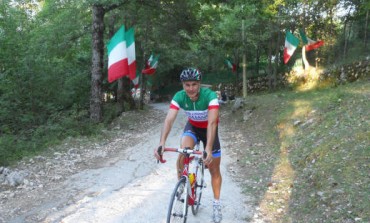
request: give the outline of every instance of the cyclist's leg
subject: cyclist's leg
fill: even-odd
[[[194,147],[197,142],[197,137],[193,130],[193,127],[189,124],[191,123],[187,123],[184,129],[184,132],[181,138],[181,148],[190,147],[190,148],[194,148]],[[181,172],[183,169],[184,155],[180,154],[179,154],[176,165],[177,170],[178,178],[180,178],[182,173]]]
[[[211,177],[211,181],[214,197],[215,200],[219,200],[220,199],[220,195],[222,180],[222,178],[220,170],[221,157],[220,156],[218,157],[214,157],[213,161],[208,165],[208,167]]]
[[[219,200],[220,199],[220,195],[222,180],[221,171],[220,173],[221,153],[221,148],[219,139],[218,134],[218,127],[216,130],[216,134],[215,139],[213,145],[213,151],[212,153],[213,157],[213,161],[209,164],[207,166],[209,170],[211,177],[211,182],[215,200]],[[203,143],[205,146],[207,143],[207,134],[206,130],[200,129],[196,129],[198,135],[200,139]]]
[[[211,180],[212,188],[214,196],[213,209],[213,218],[214,222],[220,222],[222,219],[221,207],[219,199],[220,199],[221,186],[222,182],[222,178],[220,170],[221,156],[221,148],[218,135],[218,127],[216,130],[216,134],[213,145],[212,153],[213,157],[213,161],[209,164],[207,166],[209,170],[211,176]],[[199,139],[203,142],[203,146],[207,144],[207,130],[205,129],[198,129],[197,127],[196,132]]]

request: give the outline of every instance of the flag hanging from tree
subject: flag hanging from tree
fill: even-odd
[[[114,35],[109,42],[107,47],[108,49],[108,80],[110,83],[124,76],[128,75],[131,80],[135,78],[136,74],[136,62],[135,49],[134,32],[133,27],[126,32],[125,31],[125,27],[121,26],[120,28]]]
[[[134,89],[135,87],[137,89],[139,86],[140,74],[136,74],[136,76],[132,81],[134,85]]]
[[[284,63],[286,64],[289,60],[293,54],[300,42],[298,38],[293,35],[290,31],[286,30],[285,48],[284,49]]]
[[[320,40],[316,41],[311,39],[306,36],[304,31],[301,29],[299,30],[302,41],[304,44],[306,48],[306,51],[310,51],[318,48],[322,46],[323,44],[324,46],[324,41]]]
[[[151,75],[155,73],[158,65],[158,60],[160,55],[154,56],[153,52],[146,63],[146,64],[145,68],[142,70],[142,74],[144,74]]]
[[[129,76],[130,80],[132,80],[136,78],[136,61],[135,44],[134,33],[134,29],[132,26],[125,34],[125,36],[127,44],[128,63],[129,71]]]
[[[237,64],[232,63],[230,60],[226,59],[225,62],[227,65],[232,71],[232,72],[236,72],[237,69],[235,68],[237,68],[236,65]]]

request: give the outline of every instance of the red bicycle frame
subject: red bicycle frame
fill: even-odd
[[[189,148],[180,149],[176,148],[165,148],[164,147],[163,152],[171,151],[169,152],[178,152],[184,155],[184,161],[183,165],[184,165],[182,172],[181,177],[185,177],[188,178],[189,176],[189,165],[191,161],[196,157],[192,156],[189,156],[192,154],[201,155],[204,153],[198,150],[194,150]],[[189,205],[194,205],[195,201],[195,187],[191,187],[191,193],[189,196],[189,201],[188,199]],[[162,163],[164,163],[167,161],[163,159],[163,155],[160,155],[160,160],[158,160]],[[196,179],[195,177],[194,181]]]

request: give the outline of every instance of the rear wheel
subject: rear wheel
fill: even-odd
[[[204,186],[204,164],[202,158],[201,160],[200,158],[198,167],[196,170],[196,174],[195,193],[195,201],[194,205],[191,206],[193,215],[196,215],[198,212],[202,195],[202,193]]]
[[[185,223],[187,219],[188,205],[188,196],[186,184],[187,182],[185,177],[182,177],[178,182],[175,187],[171,196],[170,203],[168,210],[167,219],[167,223],[169,223],[180,222]]]

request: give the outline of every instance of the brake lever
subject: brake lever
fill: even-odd
[[[161,159],[157,160],[157,163],[162,162],[160,163],[164,163],[167,161],[163,159],[163,157],[162,146],[159,146],[157,150],[158,154],[159,154],[160,158]]]
[[[204,149],[203,154],[203,159],[206,159],[207,155],[207,153]]]

